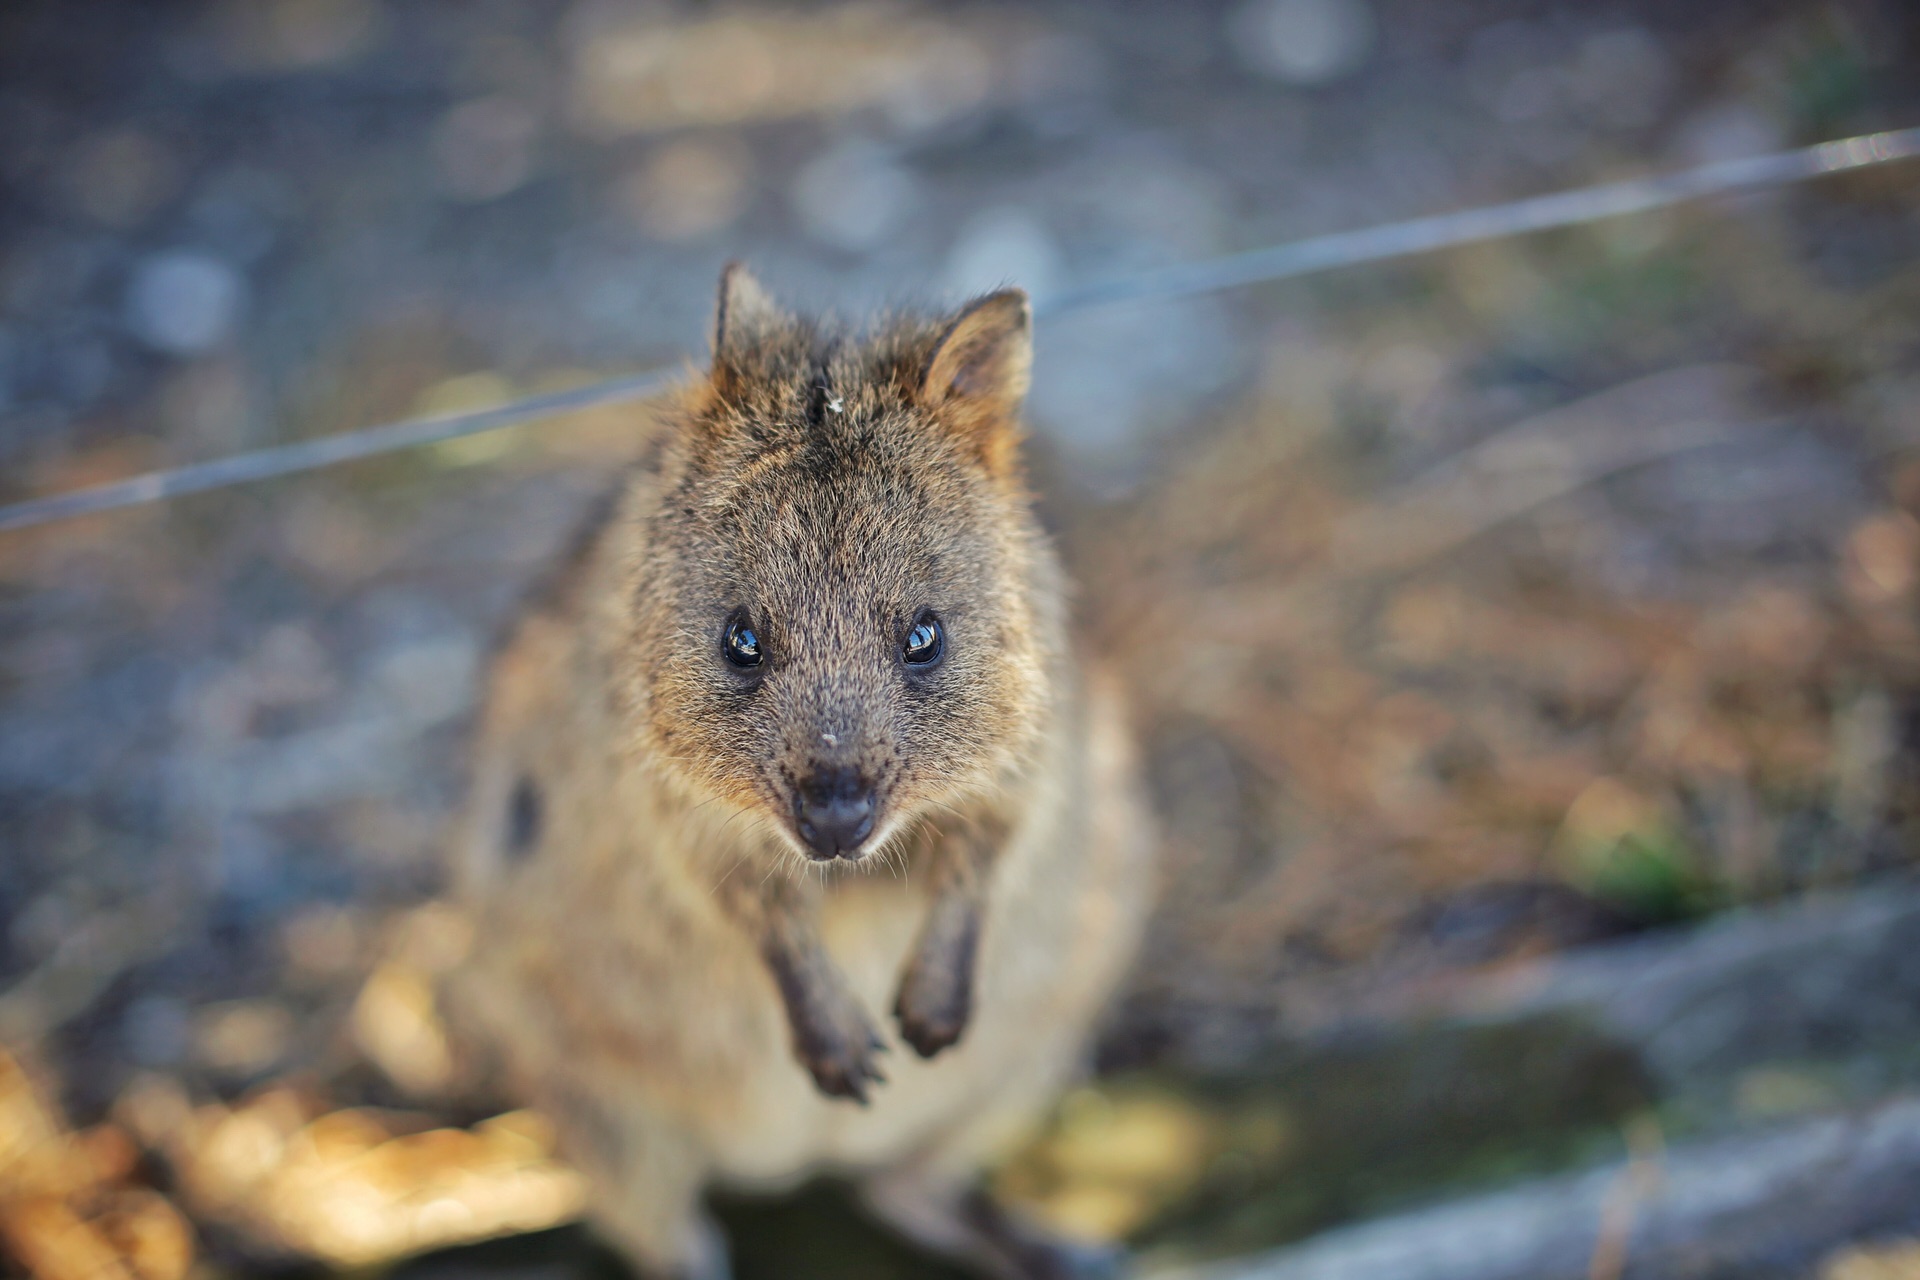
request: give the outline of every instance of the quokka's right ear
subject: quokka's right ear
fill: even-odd
[[[713,342],[715,369],[729,365],[791,320],[741,262],[733,261],[726,265],[720,277]]]

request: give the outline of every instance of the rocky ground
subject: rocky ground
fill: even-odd
[[[1639,1059],[1603,1045],[1544,1072],[1539,1111],[1496,1151],[1443,1134],[1378,1188],[1337,1169],[1278,1209],[1249,1193],[1286,1150],[1371,1149],[1356,1129],[1298,1135],[1323,1086],[1297,1061],[1358,997],[1823,889],[1896,883],[1911,865],[1920,554],[1920,174],[1909,167],[1279,286],[1066,315],[1042,328],[1033,408],[1046,508],[1076,566],[1088,628],[1136,689],[1171,871],[1149,958],[1102,1044],[1110,1083],[1081,1096],[1007,1187],[1064,1221],[1174,1249],[1270,1244],[1383,1207],[1619,1149],[1619,1126],[1649,1107],[1680,1136],[1779,1116],[1778,1098],[1691,1122]],[[885,299],[953,297],[1012,278],[1045,295],[1171,261],[1920,120],[1920,29],[1897,3],[1652,5],[1309,0],[1169,5],[401,5],[349,0],[144,4],[83,0],[0,12],[0,499],[698,356],[719,263],[740,255],[794,302],[857,313]],[[633,435],[638,410],[612,409],[313,475],[0,538],[0,1039],[40,1065],[76,1124],[217,1106],[287,1124],[335,1101],[390,1101],[341,1030],[397,915],[425,901],[485,646]],[[1271,1149],[1218,1151],[1207,1104],[1164,1074],[1252,1080]],[[1104,1192],[1072,1177],[1074,1134],[1129,1134],[1163,1178]],[[1901,1022],[1853,1091],[1792,1093],[1814,1112],[1905,1088]],[[743,1270],[820,1214],[743,1206]]]

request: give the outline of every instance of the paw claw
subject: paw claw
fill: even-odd
[[[867,1105],[869,1083],[884,1084],[886,1079],[873,1062],[875,1054],[886,1048],[858,1005],[850,1000],[834,1008],[816,1008],[804,1032],[796,1037],[796,1052],[822,1094]]]

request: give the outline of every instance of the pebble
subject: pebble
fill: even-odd
[[[1603,121],[1625,128],[1644,127],[1660,119],[1673,88],[1674,67],[1661,41],[1644,27],[1628,26],[1600,32],[1585,39],[1570,73],[1576,97]]]
[[[152,255],[137,266],[127,295],[126,321],[134,336],[152,349],[174,355],[192,355],[220,345],[231,333],[245,302],[246,284],[235,270],[217,258],[199,252],[180,250]]]
[[[380,707],[410,726],[424,728],[444,721],[467,710],[474,694],[480,663],[479,643],[474,636],[464,631],[453,631],[400,644],[379,658],[372,671],[368,691]]]
[[[65,173],[68,198],[75,208],[94,221],[115,229],[130,230],[142,224],[172,197],[181,182],[181,159],[153,136],[134,129],[113,129],[83,141],[74,151]]]
[[[1677,148],[1681,161],[1692,164],[1711,163],[1767,153],[1785,146],[1787,139],[1779,124],[1760,109],[1742,101],[1727,100],[1704,107],[1684,121],[1677,132]]]
[[[984,51],[973,41],[957,34],[946,33],[935,36],[914,57],[881,102],[890,125],[905,133],[925,133],[979,108],[993,85],[993,65]]]
[[[123,1016],[121,1032],[130,1057],[141,1066],[159,1068],[174,1066],[187,1055],[192,1039],[191,1017],[187,1005],[178,998],[165,995],[147,995],[132,1001]]]
[[[268,169],[236,168],[212,177],[195,195],[187,211],[188,222],[197,240],[219,246],[222,259],[245,266],[261,260],[280,240],[280,224],[296,212],[297,200],[284,177]]]
[[[225,1074],[248,1076],[268,1069],[283,1057],[290,1046],[296,1024],[288,1008],[264,999],[225,1001],[199,1010],[192,1019],[191,1035],[194,1057],[201,1065]]]
[[[1141,448],[1153,430],[1191,420],[1197,400],[1224,389],[1244,361],[1244,351],[1223,308],[1215,298],[1196,298],[1163,303],[1109,308],[1057,318],[1040,332],[1031,405],[1035,424],[1064,446],[1091,476],[1103,483],[1134,478],[1143,457]]]
[[[680,240],[720,232],[735,222],[751,198],[754,160],[751,150],[736,138],[724,135],[715,139],[687,139],[668,144],[649,157],[646,163],[614,186],[613,201],[628,219],[661,239]]]
[[[1251,68],[1290,85],[1309,87],[1334,82],[1359,70],[1365,64],[1375,45],[1376,23],[1366,0],[1249,0],[1229,18],[1229,34],[1235,54]]]
[[[1098,45],[1087,38],[1049,32],[1029,40],[1017,50],[1010,68],[1011,91],[1030,127],[1043,136],[1073,136],[1096,128],[1110,104],[1113,76],[1107,57]]]
[[[808,235],[835,248],[856,252],[875,250],[904,220],[918,202],[918,184],[914,177],[890,158],[881,147],[855,140],[835,147],[808,163],[797,175],[790,192],[791,203]]]
[[[432,146],[439,185],[445,194],[456,201],[482,203],[505,195],[524,185],[532,171],[540,123],[532,111],[511,95],[497,94],[462,103],[445,113],[432,131]]]

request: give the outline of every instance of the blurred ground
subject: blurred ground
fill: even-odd
[[[1335,1023],[1354,994],[1828,888],[1891,883],[1914,863],[1920,662],[1920,173],[1902,168],[1238,294],[1063,317],[1038,335],[1036,474],[1079,579],[1089,632],[1136,689],[1168,846],[1167,905],[1101,1054],[1110,1071],[1269,1072],[1248,1132],[1284,1146],[1277,1045]],[[856,314],[884,300],[947,298],[1013,278],[1041,294],[1159,263],[1920,120],[1920,26],[1899,3],[1554,4],[1256,0],[1239,4],[403,5],[344,0],[145,4],[85,0],[0,11],[0,498],[699,356],[719,263],[741,255],[787,299]],[[163,1149],[190,1116],[282,1143],[335,1103],[399,1104],[342,1030],[398,915],[426,899],[484,648],[636,430],[638,409],[613,409],[348,468],[0,538],[0,1040],[31,1062],[78,1126],[106,1121],[189,1188],[193,1161]],[[1157,1168],[1266,1155],[1218,1150],[1188,1098],[1131,1075],[1068,1106],[1060,1132],[1007,1185],[1082,1227],[1173,1239],[1192,1180],[1072,1198],[1072,1135],[1122,1115]],[[1569,1161],[1661,1093],[1553,1091],[1542,1139],[1493,1171]],[[384,1111],[328,1148],[403,1162],[442,1117]],[[1342,1190],[1233,1237],[1250,1244],[1296,1235],[1381,1203]],[[537,1137],[509,1126],[488,1140],[554,1179]],[[154,1182],[107,1161],[102,1186]],[[1188,1213],[1189,1242],[1226,1236]],[[249,1257],[212,1227],[214,1257]]]

